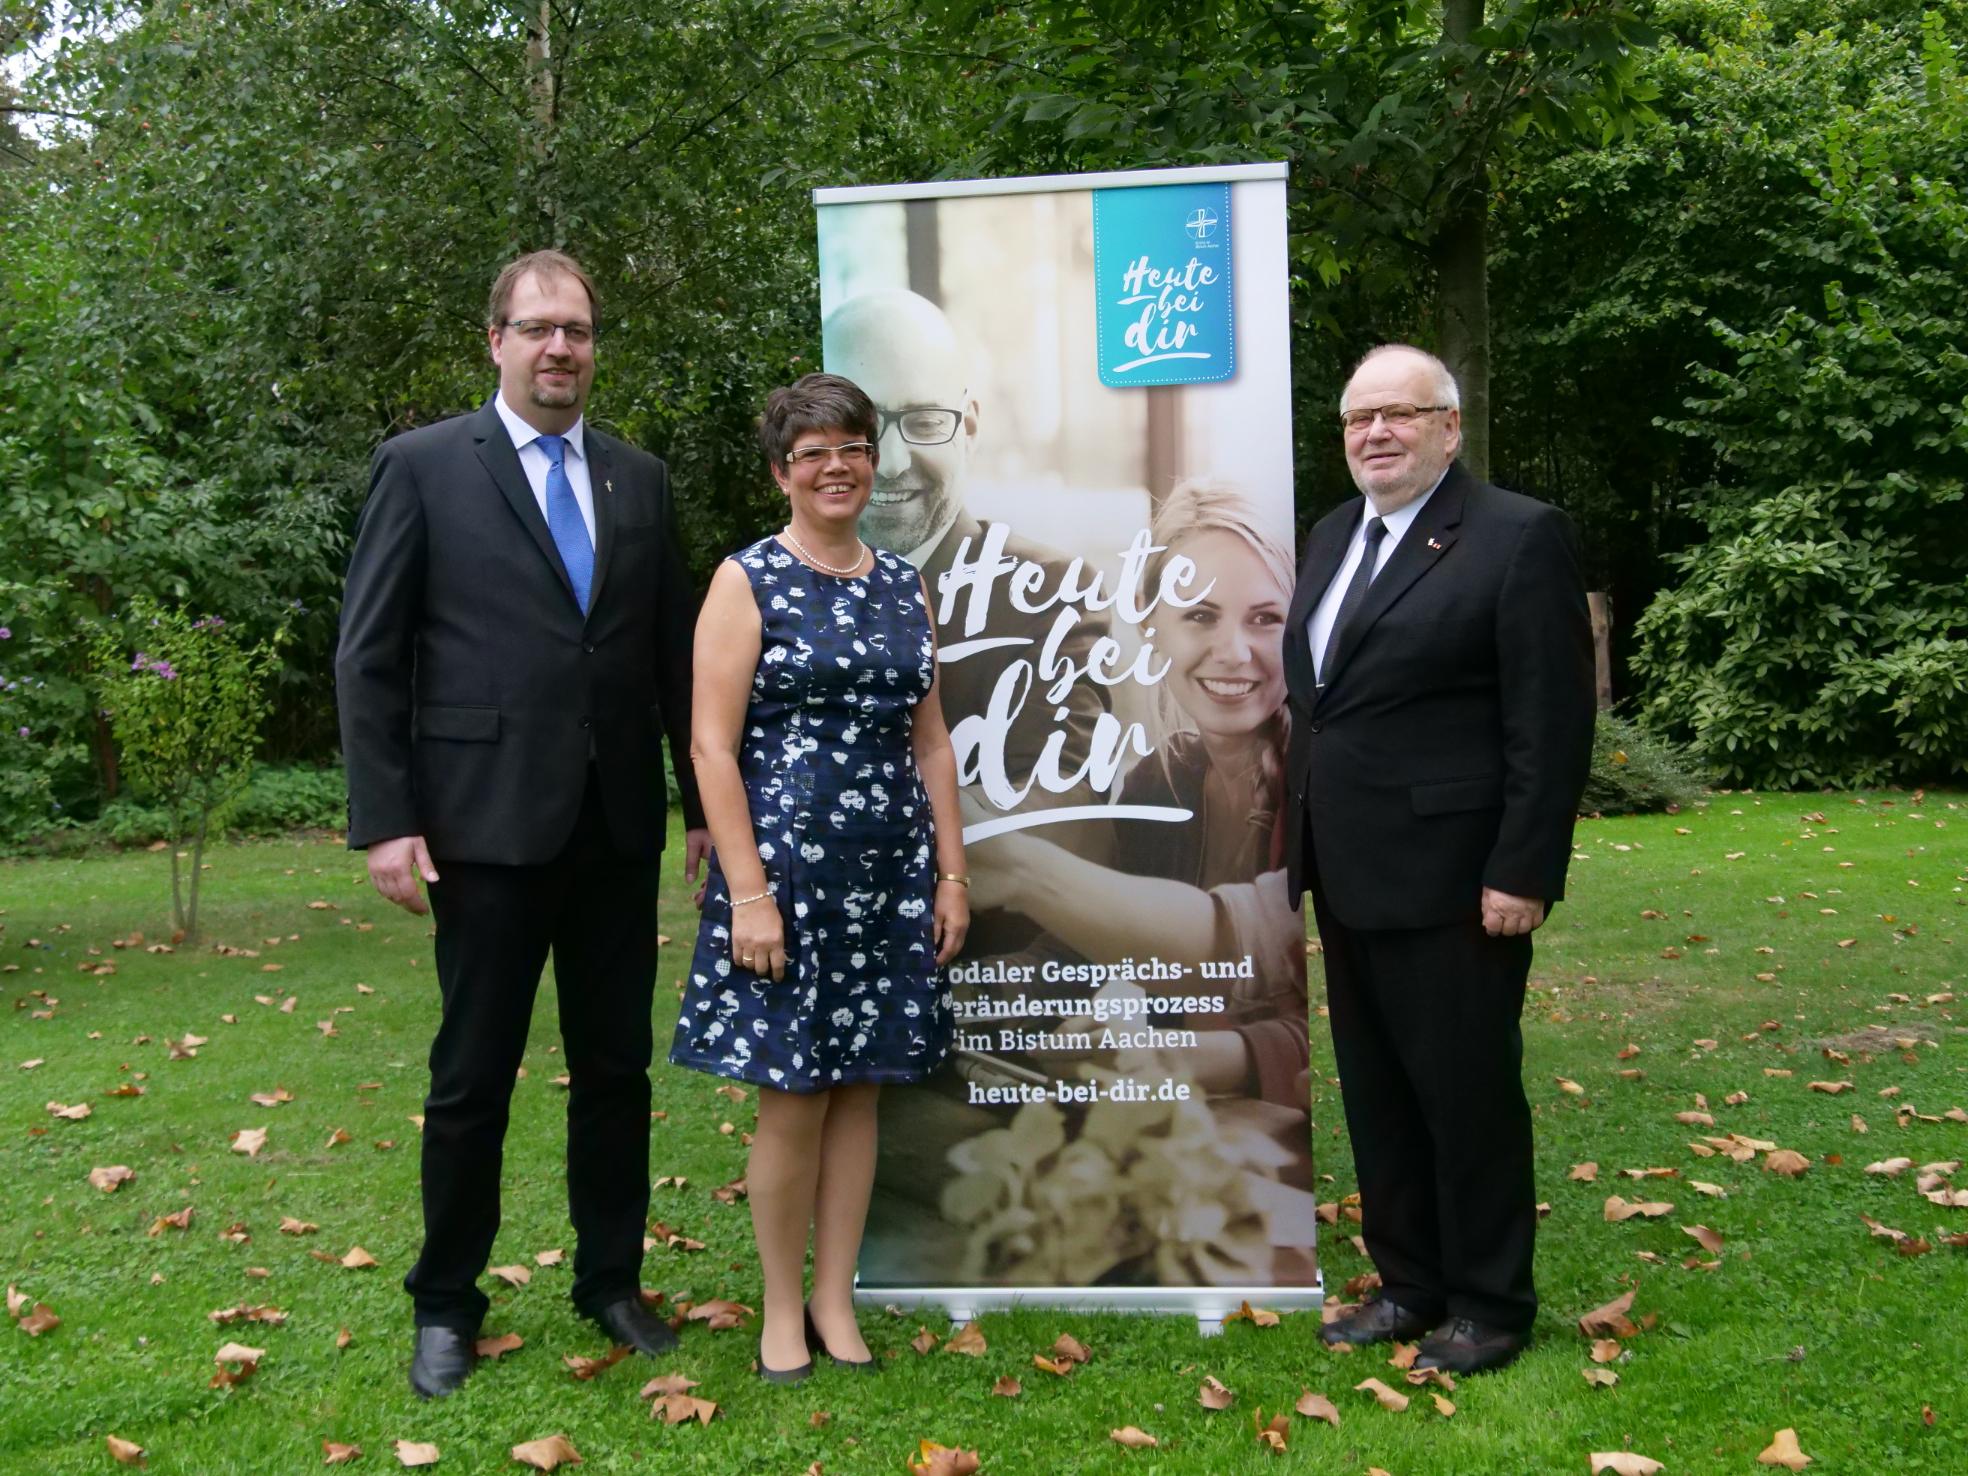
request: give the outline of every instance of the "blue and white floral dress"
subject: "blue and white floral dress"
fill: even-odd
[[[813,1092],[848,1083],[916,1081],[940,1064],[949,1047],[950,1008],[933,943],[934,837],[930,808],[913,759],[913,713],[931,687],[935,650],[919,575],[908,561],[879,550],[867,575],[842,578],[814,570],[770,537],[733,556],[746,574],[761,615],[763,640],[738,756],[761,860],[785,925],[788,976],[778,983],[743,968],[732,959],[730,894],[721,868],[713,858],[698,937],[670,1057],[674,1063],[787,1091]]]

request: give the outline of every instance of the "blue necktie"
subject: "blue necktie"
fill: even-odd
[[[594,551],[588,531],[564,465],[565,445],[561,435],[542,434],[536,439],[550,461],[546,484],[547,520],[549,529],[569,577],[582,614],[587,614],[594,564]]]

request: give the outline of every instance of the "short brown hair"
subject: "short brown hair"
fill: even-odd
[[[508,263],[497,276],[491,290],[488,309],[488,326],[495,329],[504,325],[513,295],[520,280],[529,273],[546,280],[566,276],[578,281],[588,296],[592,312],[598,316],[598,301],[592,281],[580,264],[572,256],[557,250],[541,250],[524,254]]]
[[[777,388],[770,392],[759,425],[760,446],[772,466],[782,471],[787,467],[787,457],[799,436],[812,431],[840,429],[853,432],[872,444],[878,439],[878,415],[871,399],[854,381],[829,373],[808,373],[789,386]]]

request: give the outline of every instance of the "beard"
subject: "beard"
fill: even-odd
[[[541,383],[536,379],[529,385],[529,398],[535,405],[546,408],[568,408],[580,403],[580,389],[577,383],[570,383],[563,388],[550,387]]]
[[[919,547],[941,528],[949,516],[953,500],[941,479],[917,473],[899,488],[877,480],[870,500],[860,519],[861,536],[874,547],[906,557]],[[901,501],[883,504],[880,497],[902,493]]]

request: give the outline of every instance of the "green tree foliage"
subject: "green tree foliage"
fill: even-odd
[[[233,801],[248,785],[266,706],[265,686],[278,664],[276,649],[287,633],[279,629],[270,641],[247,647],[237,628],[219,617],[192,618],[185,610],[161,606],[144,595],[130,600],[126,621],[111,624],[98,635],[94,649],[105,710],[136,793],[164,811],[168,821],[174,923],[178,936],[196,941],[203,853],[212,817]],[[188,866],[180,866],[180,846],[189,845]]]
[[[115,791],[115,753],[87,698],[84,622],[143,594],[293,627],[268,733],[276,755],[322,755],[334,745],[330,655],[347,544],[374,445],[389,433],[475,407],[493,382],[484,342],[485,294],[499,265],[518,251],[556,244],[583,258],[601,287],[603,332],[595,420],[668,457],[677,475],[685,533],[698,570],[770,524],[779,500],[758,465],[750,428],[766,389],[809,368],[818,336],[809,182],[839,182],[845,167],[918,176],[949,156],[953,113],[920,99],[962,100],[940,80],[911,82],[878,56],[842,85],[844,0],[689,0],[659,8],[613,0],[321,3],[311,0],[214,0],[135,9],[106,1],[65,6],[65,39],[26,86],[44,143],[18,168],[0,172],[0,486],[0,576],[16,593],[0,614],[17,636],[6,676],[33,675],[64,704],[29,723],[39,782],[6,804],[70,814]],[[884,118],[870,126],[867,98],[880,94]]]
[[[1763,116],[1762,128],[1786,135],[1779,152],[1794,162],[1741,230],[1784,286],[1736,293],[1728,309],[1706,315],[1719,351],[1692,366],[1693,392],[1664,428],[1705,446],[1715,469],[1687,501],[1705,541],[1669,558],[1679,581],[1657,598],[1641,623],[1635,666],[1648,683],[1641,713],[1654,729],[1686,742],[1729,779],[1780,786],[1952,777],[1968,771],[1968,550],[1960,536],[1968,458],[1968,104],[1955,46],[1935,13],[1917,26],[1798,38],[1785,80],[1843,83],[1813,90],[1817,108]],[[1750,58],[1718,48],[1717,66],[1746,72]]]
[[[1038,0],[1008,8],[987,0],[943,0],[931,13],[947,44],[967,66],[986,68],[1007,97],[978,155],[986,167],[1115,168],[1283,158],[1292,165],[1291,236],[1299,398],[1316,439],[1307,446],[1310,465],[1334,468],[1328,415],[1360,343],[1407,336],[1440,343],[1464,387],[1465,438],[1478,469],[1488,467],[1487,199],[1514,177],[1526,140],[1543,139],[1567,148],[1595,145],[1650,122],[1653,87],[1641,63],[1654,34],[1628,0],[1493,0],[1338,0],[1309,6],[1280,0],[1233,0],[1180,10],[1142,0]]]

